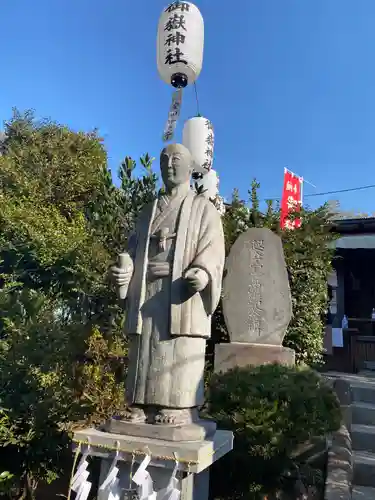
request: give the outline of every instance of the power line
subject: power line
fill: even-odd
[[[363,190],[373,188],[375,188],[375,184],[373,185],[369,185],[352,188],[345,189],[341,190],[330,191],[326,192],[316,193],[304,195],[305,197],[309,197],[326,195],[342,193],[354,191]]]
[[[314,197],[327,195],[343,193],[356,191],[368,189],[373,188],[375,188],[375,184],[371,185],[369,185],[352,188],[349,188],[340,190],[336,190],[324,192],[308,194],[304,194],[304,198],[309,197]],[[276,200],[280,200],[282,198],[265,198],[265,200],[270,199]]]

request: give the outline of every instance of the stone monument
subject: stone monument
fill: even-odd
[[[225,371],[235,366],[256,365],[275,362],[290,364],[294,364],[294,351],[282,346],[283,341],[292,313],[289,283],[282,245],[281,238],[270,230],[266,228],[251,228],[239,236],[232,247],[225,266],[225,276],[223,286],[223,312],[231,343],[216,345],[215,358],[215,371]]]
[[[108,431],[173,440],[194,440],[204,438],[207,433],[215,429],[199,420],[197,410],[204,402],[204,389],[203,378],[206,340],[211,335],[211,317],[219,302],[225,255],[223,230],[220,217],[212,203],[203,196],[198,196],[190,189],[191,159],[189,152],[183,145],[169,145],[162,151],[160,163],[166,194],[144,209],[139,218],[134,236],[129,240],[129,267],[112,269],[116,282],[127,298],[127,310],[126,331],[129,338],[129,360],[127,382],[128,413],[124,419],[112,419],[108,426]]]
[[[98,454],[107,458],[102,463],[102,477],[110,468],[109,455],[102,451],[117,448],[125,452],[120,473],[120,482],[127,483],[132,467],[131,462],[142,449],[153,458],[149,468],[155,491],[165,488],[175,461],[179,461],[184,499],[194,495],[204,499],[208,494],[208,471],[195,479],[191,476],[204,470],[213,462],[232,449],[233,436],[231,432],[216,430],[215,422],[199,419],[198,409],[204,402],[204,373],[206,340],[211,335],[211,319],[220,299],[225,255],[223,230],[220,216],[213,204],[204,196],[198,195],[189,188],[193,162],[189,151],[183,145],[173,144],[162,150],[160,160],[161,173],[166,192],[142,210],[134,233],[129,240],[128,250],[120,255],[118,265],[112,268],[112,275],[118,287],[120,298],[125,299],[126,315],[125,331],[129,339],[129,360],[126,387],[127,410],[123,416],[112,418],[103,428],[78,431],[75,435],[76,442],[90,443],[91,451],[98,447]],[[199,494],[194,490],[192,482],[200,481]]]

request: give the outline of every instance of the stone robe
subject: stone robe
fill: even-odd
[[[127,304],[126,332],[129,337],[129,362],[127,380],[127,404],[153,405],[165,408],[188,408],[203,405],[203,375],[205,363],[205,343],[211,332],[211,317],[219,302],[225,256],[223,231],[220,216],[212,203],[202,196],[198,196],[188,188],[183,185],[173,198],[163,197],[144,209],[140,216],[134,237],[130,240],[129,251],[134,260],[134,273],[129,286]],[[183,278],[184,272],[191,267],[202,268],[210,278],[207,287],[201,292],[192,294]],[[155,277],[155,268],[162,269],[163,277]]]

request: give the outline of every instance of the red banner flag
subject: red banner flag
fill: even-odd
[[[286,169],[284,169],[284,180],[281,205],[281,216],[280,225],[282,229],[293,229],[301,226],[301,218],[295,218],[292,220],[287,216],[291,213],[300,211],[302,203],[302,189],[303,179]]]

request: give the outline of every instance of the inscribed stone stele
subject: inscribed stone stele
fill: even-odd
[[[223,311],[231,342],[241,342],[262,344],[281,345],[291,318],[292,311],[290,289],[281,238],[270,230],[266,228],[251,228],[239,236],[230,251],[225,268],[223,287]]]

